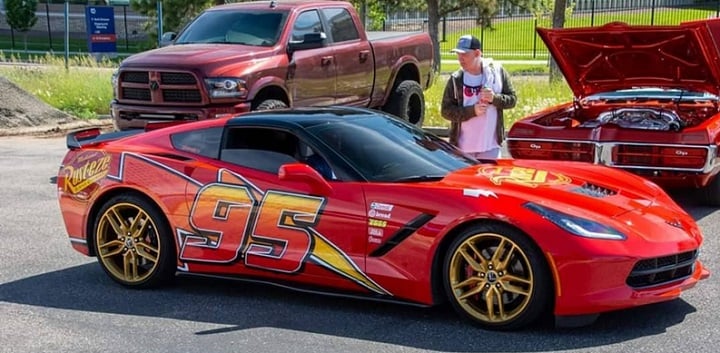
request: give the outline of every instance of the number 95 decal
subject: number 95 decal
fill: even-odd
[[[226,170],[221,170],[217,182],[205,185],[198,191],[190,211],[189,220],[193,231],[181,238],[179,256],[182,261],[210,263],[230,263],[242,258],[245,266],[284,273],[296,273],[301,271],[305,262],[309,259],[375,292],[389,294],[362,272],[354,262],[342,251],[314,229],[320,219],[320,212],[325,204],[326,198],[308,195],[271,190],[262,193],[242,177]],[[232,179],[233,184],[224,183],[223,179]]]

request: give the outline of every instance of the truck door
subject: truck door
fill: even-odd
[[[336,87],[336,62],[333,56],[333,47],[325,46],[320,48],[298,50],[293,53],[288,69],[287,85],[289,92],[292,97],[294,106],[322,106],[334,104]],[[325,32],[317,10],[309,10],[298,15],[293,24],[290,41],[302,41],[305,33]]]
[[[346,105],[360,105],[365,106],[369,104],[374,78],[374,58],[369,41],[362,39],[358,30],[359,26],[355,24],[351,15],[345,8],[325,8],[321,10],[329,26],[328,33],[332,42],[337,69],[336,90],[335,104]]]

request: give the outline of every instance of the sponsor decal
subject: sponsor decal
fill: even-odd
[[[368,238],[368,242],[371,243],[378,244],[382,243],[382,242],[381,238],[378,238],[371,236],[369,237]]]
[[[391,219],[391,213],[380,212],[380,211],[375,210],[371,210],[368,212],[368,216],[374,218]]]
[[[477,198],[481,196],[498,198],[496,194],[492,191],[483,189],[463,189],[463,195],[466,196],[476,197]]]
[[[63,187],[65,191],[73,194],[77,194],[85,190],[93,184],[107,176],[109,170],[111,157],[104,152],[94,151],[82,154],[64,166],[62,173],[64,176],[64,183]]]
[[[370,206],[371,210],[377,210],[381,211],[390,212],[393,210],[394,206],[395,205],[377,202],[372,202]]]
[[[478,169],[478,175],[486,177],[496,185],[500,185],[504,182],[512,183],[535,188],[540,185],[558,185],[569,184],[572,179],[560,173],[556,173],[545,170],[540,170],[532,168],[517,167],[501,166],[496,167],[484,167]]]
[[[383,237],[384,233],[383,229],[370,227],[368,230],[368,234],[372,236]]]
[[[383,220],[373,219],[369,219],[368,221],[368,225],[371,227],[375,227],[384,228],[387,226],[387,221]]]

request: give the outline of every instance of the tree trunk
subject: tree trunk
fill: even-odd
[[[428,31],[432,41],[434,49],[434,68],[435,72],[439,73],[441,69],[441,58],[439,38],[439,24],[440,20],[439,13],[439,5],[438,0],[427,0],[428,10]]]
[[[552,23],[552,28],[562,28],[564,27],[566,8],[567,4],[567,0],[555,0]],[[553,82],[557,82],[563,79],[563,77],[555,60],[552,57],[550,60],[550,73],[549,78],[551,83]]]

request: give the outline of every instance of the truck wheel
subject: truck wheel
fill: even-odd
[[[283,101],[275,99],[268,99],[261,102],[261,103],[256,106],[254,110],[265,110],[282,109],[287,108],[287,106]]]
[[[720,206],[720,174],[717,174],[709,184],[702,190],[705,196],[705,201],[708,206]]]
[[[424,95],[422,88],[419,83],[411,80],[405,80],[395,87],[384,107],[383,110],[421,128],[424,120],[425,106]]]

